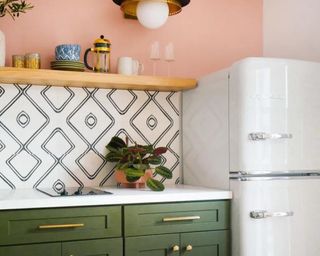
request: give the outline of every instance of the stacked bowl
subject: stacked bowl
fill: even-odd
[[[57,70],[79,71],[84,71],[84,63],[80,61],[80,55],[81,49],[80,45],[76,44],[65,44],[61,45],[58,45],[55,50],[55,56],[56,60],[51,62],[51,68]]]

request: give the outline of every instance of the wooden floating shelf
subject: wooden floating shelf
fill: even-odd
[[[55,70],[35,69],[16,68],[4,67],[0,69],[0,83],[15,83],[22,84],[43,85],[75,87],[81,87],[113,89],[145,90],[160,91],[179,91],[196,88],[198,82],[194,79],[186,79],[165,77],[149,76],[128,76],[116,74],[110,74],[87,72],[59,71]]]

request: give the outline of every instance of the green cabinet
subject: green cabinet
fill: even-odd
[[[183,256],[230,256],[229,242],[230,216],[230,203],[227,199],[218,201],[186,202],[147,204],[115,206],[78,207],[70,208],[40,209],[0,211],[0,256],[36,256],[40,255],[53,256]]]
[[[198,202],[176,203],[139,205],[124,206],[124,225],[125,247],[125,256],[177,256],[181,255],[200,256],[230,256],[229,232],[230,226],[230,205],[229,201],[210,201],[206,202]]]

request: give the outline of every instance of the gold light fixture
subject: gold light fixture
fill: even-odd
[[[163,25],[166,21],[169,16],[177,14],[181,11],[183,7],[189,4],[190,0],[113,0],[113,2],[120,6],[122,11],[127,15],[131,17],[137,18],[142,25],[148,28],[154,29],[159,27]]]

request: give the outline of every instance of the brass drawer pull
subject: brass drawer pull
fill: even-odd
[[[60,229],[75,228],[84,227],[84,224],[82,223],[77,223],[75,224],[61,224],[45,225],[40,225],[39,224],[38,229]]]
[[[183,217],[171,217],[163,218],[163,222],[168,222],[183,221],[198,220],[200,219],[200,216],[185,216]]]

